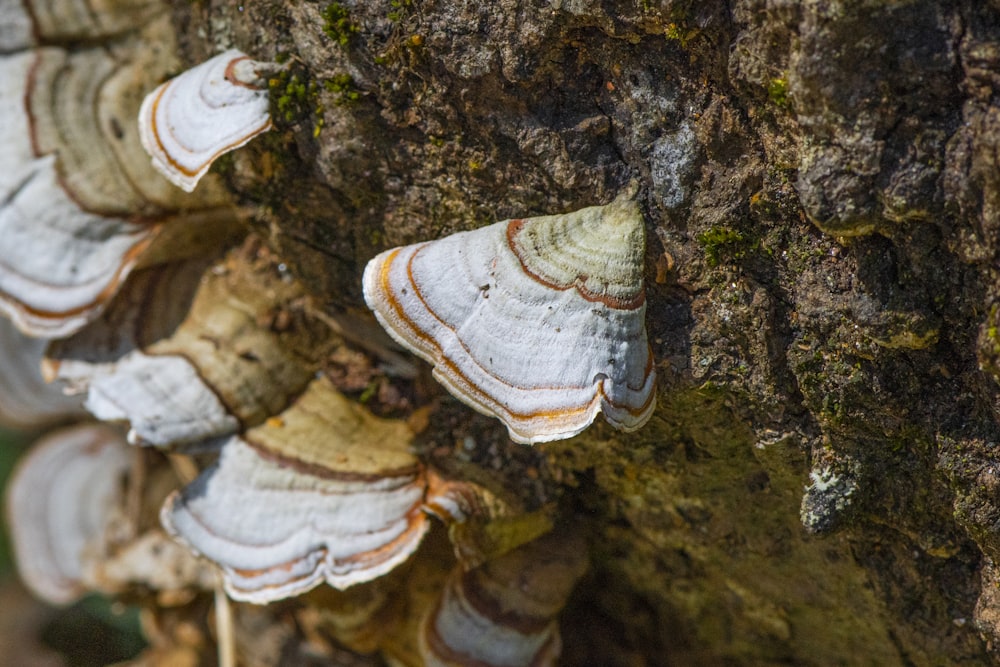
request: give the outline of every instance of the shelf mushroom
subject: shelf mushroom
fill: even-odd
[[[174,184],[188,192],[193,190],[214,161],[221,155],[242,146],[256,136],[271,129],[268,94],[262,73],[263,68],[273,69],[273,65],[256,62],[240,51],[232,49],[218,55],[166,82],[145,97],[139,113],[140,137],[156,168]]]
[[[305,295],[300,283],[283,279],[272,267],[253,261],[256,245],[252,239],[216,262],[196,260],[159,265],[136,273],[111,307],[75,337],[50,344],[46,360],[47,376],[68,384],[73,392],[86,393],[86,408],[100,420],[129,423],[128,442],[144,446],[170,447],[228,435],[256,425],[285,408],[311,382],[320,358],[337,340],[324,324],[312,321],[294,307]],[[292,336],[272,329],[266,322],[276,311],[285,314]]]
[[[228,194],[217,181],[188,196],[170,185],[153,169],[140,144],[136,117],[141,91],[150,88],[174,62],[175,39],[168,15],[160,11],[158,17],[118,40],[115,50],[90,45],[71,50],[50,46],[0,55],[0,136],[6,149],[0,157],[0,311],[28,335],[48,339],[68,336],[86,325],[103,310],[134,268],[153,262],[195,254],[205,247],[230,242],[236,217]],[[137,14],[143,16],[148,3],[136,3]]]
[[[506,426],[513,440],[528,444],[572,437],[590,425],[600,411],[614,427],[631,432],[649,420],[655,406],[655,372],[645,330],[645,298],[643,285],[644,221],[636,202],[626,194],[606,206],[587,208],[567,214],[505,221],[474,231],[383,252],[368,263],[363,281],[365,299],[381,324],[399,343],[434,365],[434,375],[454,396],[482,413],[498,417]]]
[[[104,302],[108,293],[118,285],[156,233],[156,227],[89,212],[81,209],[60,183],[55,155],[35,156],[32,146],[33,125],[21,102],[24,98],[26,82],[34,69],[35,54],[23,53],[0,57],[0,133],[4,140],[5,154],[0,159],[0,311],[9,317],[25,332],[42,338],[64,335],[82,326]]]
[[[426,486],[425,470],[409,448],[412,435],[404,422],[376,418],[339,394],[326,379],[316,379],[292,407],[264,424],[223,442],[219,462],[165,502],[160,518],[167,531],[222,568],[226,592],[235,599],[260,604],[301,594],[324,581],[337,589],[378,578],[406,560],[417,547],[430,524],[422,508]]]
[[[57,430],[35,443],[16,468],[7,491],[8,524],[11,530],[13,550],[22,579],[37,596],[53,604],[69,604],[88,591],[115,593],[148,589],[174,595],[212,589],[219,581],[215,568],[196,558],[186,549],[169,538],[162,529],[144,526],[145,507],[162,501],[164,484],[176,484],[176,478],[163,468],[151,475],[117,429],[105,425],[85,424]]]
[[[86,425],[59,430],[40,440],[17,466],[7,492],[7,513],[18,570],[27,586],[39,597],[53,604],[69,604],[89,589],[84,582],[89,558],[99,558],[103,553],[102,544],[109,521],[123,502],[123,480],[131,465],[131,453],[118,432],[106,426]]]
[[[582,540],[560,532],[551,533],[471,570],[457,568],[446,582],[437,603],[425,617],[418,636],[419,651],[426,667],[456,667],[466,665],[481,667],[539,667],[553,665],[562,651],[557,618],[577,582],[587,569],[586,547]]]
[[[0,2],[0,44],[6,51],[10,47],[23,47],[33,43],[34,37],[43,42],[83,40],[114,36],[135,28],[168,8],[164,0],[118,0],[111,2],[88,0],[22,0],[18,2]]]

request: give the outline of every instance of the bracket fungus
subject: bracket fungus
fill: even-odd
[[[161,85],[144,99],[139,114],[140,137],[156,168],[174,184],[188,192],[193,190],[214,161],[221,155],[245,144],[259,134],[271,129],[268,94],[261,70],[275,66],[254,61],[238,50],[231,49],[208,60]]]
[[[422,509],[426,483],[424,468],[409,449],[412,434],[403,422],[376,418],[340,395],[325,378],[314,381],[296,403],[276,418],[224,443],[218,463],[166,502],[160,519],[168,531],[222,568],[227,592],[235,599],[261,604],[303,593],[324,581],[339,589],[379,577],[406,560],[419,544],[430,521]]]
[[[157,20],[126,40],[118,51],[95,48],[69,51],[53,46],[32,51],[33,61],[25,85],[24,102],[30,124],[33,151],[38,156],[57,155],[60,182],[84,210],[110,216],[137,218],[147,221],[162,220],[174,213],[229,205],[229,197],[218,178],[191,194],[180,191],[164,180],[151,163],[143,148],[138,114],[142,95],[155,86],[171,67],[179,66],[178,58],[162,47],[172,46],[173,36],[169,22]],[[145,39],[161,42],[161,49],[145,48]],[[90,106],[94,113],[78,113],[82,105]]]
[[[165,7],[162,0],[38,0],[21,0],[0,2],[0,17],[14,21],[39,40],[50,41],[66,41],[92,39],[117,35],[125,32],[163,12]]]
[[[32,125],[20,102],[24,95],[25,82],[30,78],[35,56],[28,52],[0,58],[0,132],[7,150],[0,161],[0,310],[27,333],[42,337],[63,335],[82,326],[109,291],[120,282],[150,241],[154,227],[88,212],[79,207],[72,196],[63,189],[58,176],[55,155],[36,156],[31,145]]]
[[[107,426],[90,425],[72,427],[54,432],[36,444],[15,470],[7,494],[7,512],[18,569],[24,581],[35,594],[52,604],[68,604],[88,590],[84,583],[88,555],[97,556],[102,552],[96,545],[102,541],[110,518],[122,501],[123,479],[132,464],[131,453],[118,433]]]
[[[553,665],[561,652],[557,617],[577,582],[587,569],[586,547],[581,540],[557,532],[551,533],[473,569],[457,568],[447,581],[438,601],[425,618],[418,639],[419,651],[426,667],[537,667]]]
[[[7,491],[8,517],[14,554],[22,579],[37,596],[53,604],[69,604],[90,590],[111,593],[152,589],[171,599],[189,599],[195,590],[212,590],[218,583],[217,571],[171,539],[161,528],[153,526],[148,508],[161,505],[165,489],[176,485],[176,478],[167,467],[149,473],[138,451],[128,446],[118,430],[104,425],[84,424],[57,430],[37,442],[17,466]]]
[[[222,589],[237,600],[264,603],[301,594],[324,582],[339,590],[381,578],[412,557],[438,515],[463,568],[440,590],[454,560],[429,554],[435,574],[413,585],[424,593],[407,599],[409,584],[386,578],[378,594],[345,596],[358,602],[339,630],[390,656],[390,638],[362,635],[361,616],[393,614],[420,597],[397,633],[429,664],[544,664],[559,651],[554,618],[582,570],[582,548],[551,557],[532,539],[551,528],[551,520],[470,482],[441,477],[411,451],[415,433],[404,421],[379,418],[339,393],[328,378],[332,351],[353,345],[390,362],[394,373],[413,376],[413,367],[377,340],[386,336],[365,316],[370,335],[351,321],[354,313],[323,314],[254,236],[223,258],[221,254],[247,232],[219,175],[206,175],[215,159],[271,128],[265,78],[276,69],[232,49],[161,84],[182,65],[170,5],[162,0],[25,0],[0,4],[0,138],[8,149],[0,157],[0,310],[11,322],[0,322],[1,417],[24,425],[80,416],[81,402],[100,421],[128,423],[127,437],[115,427],[87,424],[49,434],[20,464],[9,490],[9,515],[19,567],[32,590],[53,603],[67,603],[88,590],[127,594],[144,606],[192,603],[197,591],[215,590],[218,609],[228,609]],[[466,403],[500,418],[518,442],[540,442],[578,434],[601,412],[619,429],[637,429],[653,410],[655,377],[644,328],[643,219],[635,202],[627,198],[570,214],[504,222],[478,231],[384,253],[365,270],[365,297],[391,336],[436,365],[436,376]],[[164,447],[169,452],[129,449],[127,443]]]
[[[232,239],[235,216],[228,195],[217,181],[189,196],[172,187],[152,168],[139,142],[136,114],[140,96],[175,62],[173,29],[167,15],[161,14],[115,42],[114,48],[94,46],[68,50],[53,45],[0,56],[0,135],[6,150],[0,158],[0,312],[12,319],[23,332],[36,337],[57,338],[72,334],[94,318],[107,304],[133,269],[176,254],[190,255],[198,245],[189,241],[207,239],[221,243]]]
[[[77,336],[50,344],[46,366],[50,378],[62,380],[77,392],[87,391],[86,407],[101,420],[128,422],[131,443],[164,447],[228,435],[253,426],[282,410],[312,380],[318,360],[334,341],[324,324],[297,319],[294,341],[260,323],[275,311],[292,312],[289,305],[305,295],[297,281],[286,281],[265,266],[255,270],[230,271],[229,265],[253,252],[253,239],[245,247],[235,249],[227,258],[210,265],[200,260],[160,265],[135,274],[110,309]]]
[[[645,329],[645,300],[642,275],[645,240],[644,220],[638,206],[627,193],[604,207],[591,207],[567,214],[505,221],[474,231],[383,252],[366,265],[363,282],[365,299],[381,324],[401,344],[434,365],[434,376],[455,396],[481,413],[497,417],[506,425],[513,440],[528,444],[572,437],[590,425],[600,411],[614,427],[630,432],[644,425],[655,408],[655,371]]]

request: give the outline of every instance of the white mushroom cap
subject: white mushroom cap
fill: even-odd
[[[570,437],[584,430],[601,411],[613,426],[629,432],[648,421],[655,406],[655,372],[645,329],[645,301],[642,278],[645,232],[643,219],[636,203],[626,196],[606,206],[588,208],[568,214],[501,222],[484,228],[385,252],[370,261],[364,273],[364,297],[380,322],[397,341],[434,365],[434,376],[455,396],[480,412],[500,418],[515,441],[528,444]]]
[[[174,184],[190,193],[218,157],[245,144],[259,134],[271,128],[267,90],[257,68],[263,67],[238,50],[233,49],[220,54],[168,81],[146,96],[139,113],[140,138],[155,167]]]
[[[299,400],[276,419],[225,442],[218,463],[165,503],[160,519],[168,531],[222,568],[227,592],[234,598],[259,604],[300,594],[324,581],[339,589],[380,577],[407,559],[419,544],[429,524],[422,507],[426,483],[422,466],[408,449],[412,435],[402,422],[378,419],[341,396],[326,379],[315,380]]]
[[[39,597],[53,604],[68,604],[87,591],[83,580],[89,553],[103,553],[103,549],[94,545],[102,543],[109,520],[122,502],[124,478],[131,466],[131,452],[117,430],[101,425],[83,425],[56,431],[38,442],[18,465],[7,490],[7,509],[15,559],[23,581]]]

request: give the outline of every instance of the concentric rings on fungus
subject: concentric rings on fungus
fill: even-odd
[[[434,365],[434,376],[455,396],[480,412],[497,417],[507,426],[511,439],[527,444],[571,437],[589,426],[600,411],[614,427],[631,432],[647,422],[655,406],[655,372],[645,330],[645,301],[642,276],[645,235],[643,218],[636,203],[626,195],[603,207],[590,207],[572,213],[504,222],[428,242],[385,251],[367,264],[363,280],[365,299],[381,324],[401,344]]]

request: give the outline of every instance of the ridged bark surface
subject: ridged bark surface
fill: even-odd
[[[259,60],[288,57],[296,67],[271,83],[277,129],[234,155],[224,172],[243,203],[257,207],[252,225],[329,309],[360,308],[364,263],[386,248],[430,239],[504,219],[564,212],[609,201],[635,179],[647,225],[647,325],[659,376],[659,406],[649,426],[625,436],[600,423],[576,439],[527,448],[508,442],[503,427],[450,399],[431,381],[386,380],[374,400],[437,405],[423,438],[426,451],[464,457],[518,491],[530,507],[553,501],[590,536],[592,565],[562,617],[564,665],[989,664],[1000,626],[998,423],[1000,327],[1000,2],[983,0],[662,0],[499,0],[492,2],[373,0],[366,2],[206,2],[174,4],[189,64],[234,45]]]

